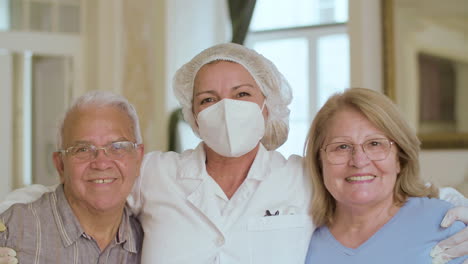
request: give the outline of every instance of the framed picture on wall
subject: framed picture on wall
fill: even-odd
[[[465,0],[440,1],[436,0],[382,0],[383,49],[384,73],[384,89],[386,94],[398,104],[416,130],[422,142],[422,147],[428,149],[439,148],[468,148],[468,51],[468,8],[459,8],[467,5]]]

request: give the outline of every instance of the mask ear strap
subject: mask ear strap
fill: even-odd
[[[262,113],[266,104],[266,99],[265,97],[263,104],[261,108],[261,111]]]

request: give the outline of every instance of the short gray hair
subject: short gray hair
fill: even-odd
[[[58,124],[57,137],[56,145],[57,149],[62,149],[63,139],[64,124],[67,117],[75,110],[92,106],[103,107],[107,106],[116,108],[121,110],[126,113],[131,120],[133,124],[133,130],[137,145],[142,143],[142,139],[138,116],[136,111],[133,105],[124,97],[118,94],[112,92],[106,91],[98,91],[96,90],[88,92],[76,99],[68,109],[60,120]]]

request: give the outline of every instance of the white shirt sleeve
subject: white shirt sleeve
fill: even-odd
[[[34,201],[38,199],[45,193],[54,191],[58,185],[46,186],[38,184],[34,184],[32,185],[17,189],[9,193],[5,198],[0,204],[0,213],[2,213],[8,209],[12,205],[18,203],[29,203]]]
[[[451,203],[456,206],[468,206],[468,199],[464,197],[465,196],[453,188],[449,187],[439,188],[439,195],[440,199],[447,201]]]
[[[136,179],[133,187],[131,192],[127,198],[127,204],[130,208],[133,215],[138,216],[140,213],[143,205],[141,191],[142,182],[145,182],[144,177],[145,179],[145,171],[146,165],[150,162],[152,154],[148,153],[149,154],[145,154],[142,162],[140,170],[140,174]]]
[[[140,176],[136,178],[134,185],[131,192],[127,198],[127,205],[129,206],[131,211],[133,215],[137,216],[140,212],[142,207],[141,198],[141,194],[140,196],[141,190],[141,181],[142,175],[140,175]]]

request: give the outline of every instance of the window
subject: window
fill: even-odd
[[[297,154],[302,155],[306,136],[313,117],[329,96],[348,87],[350,82],[349,43],[346,27],[348,4],[347,0],[297,0],[291,1],[269,0],[258,0],[255,9],[246,44],[273,61],[289,82],[293,92],[293,100],[290,106],[290,130],[287,142],[277,150],[286,156]]]
[[[48,185],[57,183],[58,179],[50,157],[55,148],[55,122],[63,113],[73,94],[73,89],[79,89],[81,48],[82,41],[80,34],[81,0],[0,0],[0,67],[1,93],[8,97],[5,108],[14,110],[5,114],[10,121],[7,125],[7,133],[11,136],[0,139],[1,143],[9,148],[6,152],[9,158],[8,168],[0,160],[0,167],[7,169],[6,175],[14,175],[7,187],[0,188],[0,193],[9,191],[11,187],[17,187],[33,183],[38,183]]]
[[[80,33],[80,14],[81,0],[0,0],[0,31],[29,31],[48,32],[71,33]]]

